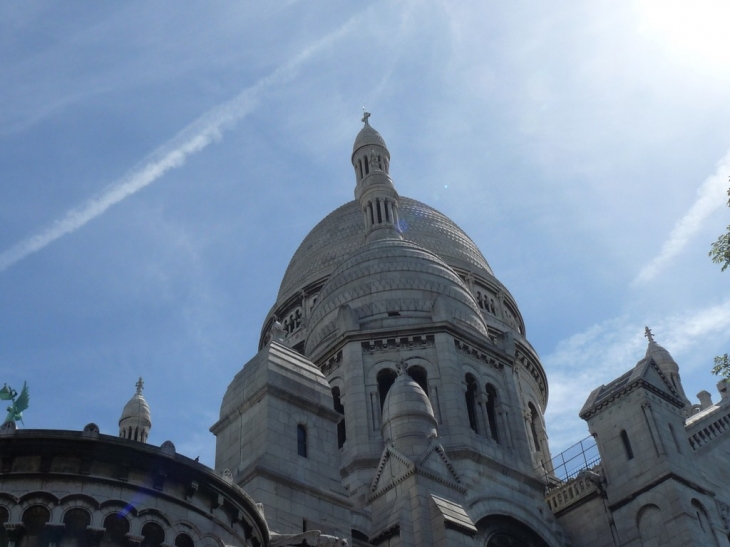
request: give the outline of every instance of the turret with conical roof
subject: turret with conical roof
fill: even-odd
[[[122,438],[146,443],[151,427],[151,416],[149,407],[142,394],[144,384],[141,376],[136,384],[136,392],[124,407],[119,423],[119,436]]]

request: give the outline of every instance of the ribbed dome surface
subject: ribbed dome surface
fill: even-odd
[[[358,134],[353,145],[353,153],[363,146],[372,145],[376,145],[385,148],[387,148],[386,144],[380,133],[368,124],[366,124]]]
[[[426,394],[416,381],[406,374],[399,374],[389,391],[383,405],[381,430],[385,441],[400,444],[409,444],[405,438],[412,437],[411,442],[420,440],[425,441],[437,435],[437,424],[431,403]]]
[[[434,318],[432,314],[438,307],[445,315],[440,320],[458,320],[486,336],[487,330],[473,295],[451,268],[435,254],[410,242],[398,239],[384,239],[367,244],[352,254],[338,266],[322,289],[309,321],[309,336],[306,343],[307,356],[325,338],[331,334],[334,318],[340,306],[347,305],[354,311],[361,326],[378,327],[396,323],[401,326],[422,324],[427,316],[430,323]]]
[[[363,229],[363,215],[357,202],[352,201],[333,211],[311,230],[292,257],[281,284],[277,298],[278,302],[310,283],[328,276],[346,257],[365,244]],[[438,255],[443,261],[452,266],[481,270],[493,276],[491,268],[472,240],[450,219],[438,211],[421,202],[400,196],[398,214],[403,238]]]
[[[120,423],[127,419],[133,419],[138,420],[138,423],[151,426],[151,415],[149,406],[141,393],[136,393],[127,403],[124,408],[120,419]]]

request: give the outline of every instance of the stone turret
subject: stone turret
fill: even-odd
[[[398,208],[399,196],[389,175],[390,155],[384,140],[376,130],[369,125],[369,113],[365,112],[362,120],[365,124],[357,136],[353,146],[351,161],[355,170],[357,183],[355,191],[355,197],[359,202],[362,209],[366,232],[366,241],[388,238],[402,238],[398,226]]]
[[[651,329],[645,326],[645,335],[649,340],[646,352],[645,357],[651,357],[665,376],[670,381],[672,386],[678,393],[686,406],[688,412],[692,405],[684,392],[681,382],[678,365],[669,352],[655,341]]]
[[[142,394],[144,384],[141,376],[136,385],[136,392],[124,407],[119,423],[119,437],[140,442],[146,443],[151,427],[151,416],[149,407]]]

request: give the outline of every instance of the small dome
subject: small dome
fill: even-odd
[[[141,376],[136,385],[137,391],[130,400],[125,405],[119,421],[120,433],[120,437],[145,442],[151,428],[151,415],[149,406],[142,394],[143,384]]]
[[[360,148],[364,146],[373,145],[379,146],[388,150],[384,140],[377,130],[370,126],[368,122],[366,121],[364,126],[358,134],[353,145],[353,154]]]
[[[437,423],[430,400],[418,383],[405,372],[405,367],[401,366],[398,376],[388,392],[383,405],[381,432],[386,443],[393,443],[397,449],[410,456],[415,454],[419,448],[425,447],[431,439],[437,436]]]

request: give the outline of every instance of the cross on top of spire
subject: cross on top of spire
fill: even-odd
[[[365,111],[365,107],[363,105],[363,116],[361,120],[363,122],[367,125],[369,125],[369,123],[368,119],[371,115],[370,113]]]
[[[647,337],[649,341],[650,342],[654,342],[653,334],[651,330],[647,325],[645,328],[645,337]]]
[[[136,384],[136,393],[141,395],[142,389],[143,391],[144,383],[142,378],[141,376]]]

